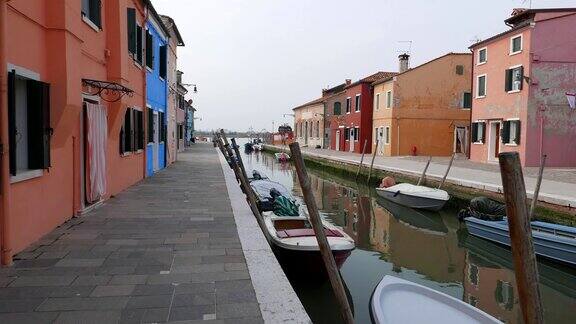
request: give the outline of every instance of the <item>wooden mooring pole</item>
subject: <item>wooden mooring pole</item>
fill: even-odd
[[[535,253],[532,239],[532,235],[529,216],[527,208],[527,203],[525,185],[519,155],[517,152],[499,153],[499,161],[506,205],[506,210],[514,264],[515,275],[524,322],[525,324],[543,323],[543,310],[539,288],[539,279]]]
[[[342,317],[345,323],[354,323],[354,319],[340,275],[326,236],[323,224],[321,220],[313,193],[311,189],[310,180],[302,156],[298,142],[295,142],[289,145],[301,188],[303,193],[305,203],[306,203],[311,223],[317,239],[322,257],[325,265],[334,294],[339,304]]]
[[[370,166],[367,180],[367,184],[371,183],[370,182],[373,166],[375,158],[375,156],[379,146],[379,139],[377,139],[376,142],[375,148],[373,154],[372,152],[372,157]]]
[[[453,153],[450,160],[449,164],[443,177],[440,184],[439,183],[438,189],[440,189],[443,185],[444,184],[446,179],[448,175],[454,160],[456,153]]]
[[[429,156],[429,158],[424,169],[422,174],[421,175],[417,184],[418,186],[423,182],[428,168],[432,159],[432,156]]]
[[[358,167],[355,179],[357,180],[359,176],[363,163],[365,152],[367,144],[367,140],[365,140],[364,143],[363,147],[362,152],[360,163]]]
[[[537,203],[541,184],[543,176],[543,173],[546,161],[547,155],[543,155],[541,161],[541,163],[538,176],[537,181],[533,195],[531,202],[529,218],[531,219],[533,218]]]

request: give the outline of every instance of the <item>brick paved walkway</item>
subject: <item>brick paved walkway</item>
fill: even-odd
[[[100,208],[80,218],[76,218],[64,224],[22,253],[12,267],[0,269],[0,323],[138,323],[183,321],[189,323],[261,323],[262,317],[240,243],[218,156],[211,145],[196,145],[191,151],[179,155],[178,163],[109,200]]]

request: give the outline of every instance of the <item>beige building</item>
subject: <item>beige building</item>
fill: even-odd
[[[323,148],[324,130],[324,98],[320,98],[293,109],[295,123],[294,128],[295,140],[302,146],[315,147]]]
[[[468,154],[468,142],[470,119],[471,95],[471,53],[449,53],[411,69],[408,65],[409,55],[400,55],[400,74],[373,83],[373,138],[372,149],[376,149],[376,142],[379,142],[377,154],[387,156],[415,155],[448,156],[454,152]]]

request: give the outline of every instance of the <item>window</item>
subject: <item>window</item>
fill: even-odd
[[[137,38],[136,33],[137,35],[136,22],[136,12],[135,8],[127,8],[127,29],[128,45],[128,49],[129,53],[131,53],[133,57],[135,57],[137,45]]]
[[[510,39],[510,55],[516,54],[521,52],[522,50],[522,35],[518,35],[513,37]]]
[[[391,108],[392,106],[392,93],[391,91],[387,91],[386,96],[386,108]]]
[[[146,30],[146,45],[145,43],[146,51],[146,66],[152,70],[154,66],[153,61],[154,63],[153,39],[152,35],[149,30]]]
[[[132,108],[127,108],[125,113],[123,126],[120,131],[120,154],[124,154],[130,152],[135,152],[144,148],[143,116],[143,112]]]
[[[320,122],[318,120],[316,123],[316,138],[319,138]]]
[[[160,141],[161,143],[163,142],[165,143],[167,139],[167,126],[165,118],[165,113],[163,112],[159,112],[158,114],[160,129],[159,127],[160,133],[159,132],[160,137]]]
[[[341,103],[339,102],[335,102],[334,105],[334,115],[341,115]]]
[[[514,67],[506,70],[505,73],[505,91],[508,92],[516,92],[522,90],[523,71],[523,67],[521,66],[517,66],[519,67]]]
[[[360,94],[357,94],[355,97],[355,112],[356,112],[360,111],[361,99]]]
[[[345,128],[344,131],[344,136],[346,141],[348,141],[350,136],[350,130],[349,128]]]
[[[508,120],[503,122],[503,126],[501,131],[501,135],[502,143],[509,145],[518,145],[520,142],[520,120]]]
[[[455,73],[458,75],[463,75],[464,73],[464,66],[462,65],[456,65],[456,69]]]
[[[472,142],[480,144],[484,143],[485,131],[485,122],[475,122],[473,123],[472,124]]]
[[[472,104],[472,94],[469,92],[465,92],[463,93],[462,108],[467,109],[467,108],[471,108]]]
[[[487,49],[486,47],[478,50],[478,54],[477,65],[479,65],[483,64],[487,62]]]
[[[147,109],[148,113],[147,123],[148,127],[148,143],[153,143],[154,141],[154,120],[155,116],[154,115],[154,111],[150,108]]]
[[[82,6],[81,13],[83,17],[89,21],[98,29],[102,29],[101,18],[101,0],[82,0]]]
[[[481,76],[477,76],[477,85],[476,98],[482,98],[486,96],[486,75],[479,75]]]
[[[359,140],[359,135],[360,131],[359,127],[355,127],[354,130],[354,140],[357,141]]]
[[[15,176],[19,173],[31,170],[46,169],[50,167],[50,139],[53,131],[50,125],[50,85],[42,82],[17,75],[15,69],[8,73],[8,104],[9,130],[9,166],[11,175]]]
[[[162,45],[161,47],[160,45],[159,58],[160,62],[158,63],[160,64],[159,69],[159,74],[160,78],[165,79],[166,79],[167,71],[167,45]]]
[[[374,135],[374,144],[376,144],[379,138],[379,133],[378,135],[379,128],[377,127],[373,130],[375,130]]]
[[[390,143],[390,127],[388,126],[385,127],[385,131],[384,136],[385,134],[384,140],[384,144],[389,145]]]
[[[375,101],[374,106],[375,104],[375,109],[378,110],[380,105],[379,102],[380,104],[380,93],[377,93],[375,97]]]
[[[347,114],[351,112],[351,99],[349,96],[346,100],[346,112]]]

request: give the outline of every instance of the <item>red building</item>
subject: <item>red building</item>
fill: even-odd
[[[333,114],[330,118],[330,148],[339,151],[347,151],[361,153],[364,141],[367,141],[366,153],[370,153],[371,149],[372,133],[372,125],[373,99],[371,83],[376,81],[394,76],[397,73],[391,72],[379,72],[352,83],[350,80],[346,80],[346,85],[343,93],[339,93],[336,97],[341,99],[341,101],[336,101],[327,109],[332,110]]]

